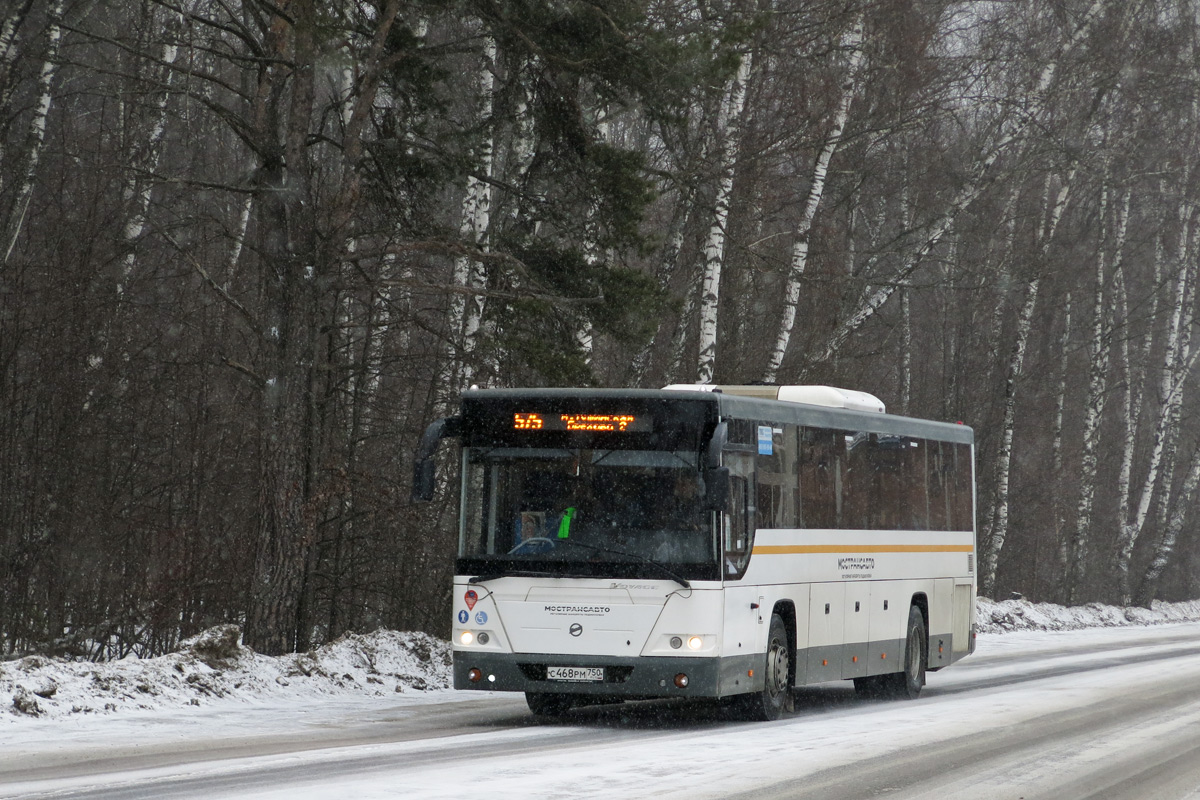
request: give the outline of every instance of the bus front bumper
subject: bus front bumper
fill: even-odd
[[[754,669],[763,656],[731,658],[705,658],[568,656],[541,654],[472,653],[455,651],[453,664],[454,688],[636,698],[681,697],[721,697],[762,689],[761,669]],[[552,667],[571,667],[583,670],[603,669],[602,680],[560,680],[549,677]]]

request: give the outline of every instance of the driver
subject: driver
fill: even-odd
[[[557,517],[557,526],[551,529],[550,536],[557,540],[568,540],[573,532],[578,532],[579,528],[575,521],[585,516],[584,509],[591,506],[587,482],[576,480],[571,482],[565,496],[561,501],[560,512]]]

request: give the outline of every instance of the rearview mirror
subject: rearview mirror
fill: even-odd
[[[706,470],[704,480],[705,487],[704,508],[708,510],[723,512],[728,511],[730,499],[730,481],[731,473],[729,467],[715,467]]]
[[[414,473],[412,499],[419,502],[428,502],[433,499],[435,491],[435,462],[431,459],[425,459],[414,462]]]
[[[412,496],[413,502],[427,502],[433,499],[435,491],[435,469],[434,454],[441,439],[448,436],[458,436],[461,424],[461,417],[450,417],[436,420],[428,426],[419,443],[414,462],[414,474]]]

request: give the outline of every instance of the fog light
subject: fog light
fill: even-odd
[[[477,639],[479,644],[484,645],[488,643],[490,636],[485,632],[479,632]]]
[[[466,645],[470,645],[474,640],[474,634],[470,631],[463,631],[460,635],[460,640],[461,644]]]
[[[689,683],[689,679],[687,675],[682,673],[675,676],[674,683],[677,687],[682,689],[687,687]]]
[[[670,640],[670,646],[675,649],[679,649],[682,645],[682,641],[681,637],[677,636],[673,636]]]
[[[482,672],[477,668],[473,668],[468,671],[467,676],[470,682],[479,682],[482,678]]]
[[[690,649],[696,650],[700,649],[703,645],[703,641],[701,637],[697,636],[691,636],[688,641],[688,645]]]

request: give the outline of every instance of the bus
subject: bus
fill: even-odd
[[[437,444],[449,436],[460,443],[458,546],[453,589],[453,682],[456,689],[524,692],[532,713],[553,717],[581,705],[653,698],[722,698],[751,718],[772,720],[791,707],[793,686],[851,679],[858,694],[875,697],[916,698],[931,673],[975,651],[976,548],[973,432],[969,427],[892,415],[870,394],[823,386],[737,386],[685,385],[656,390],[586,389],[479,389],[463,392],[458,415],[433,422],[422,437],[414,464],[414,500],[433,498]]]

